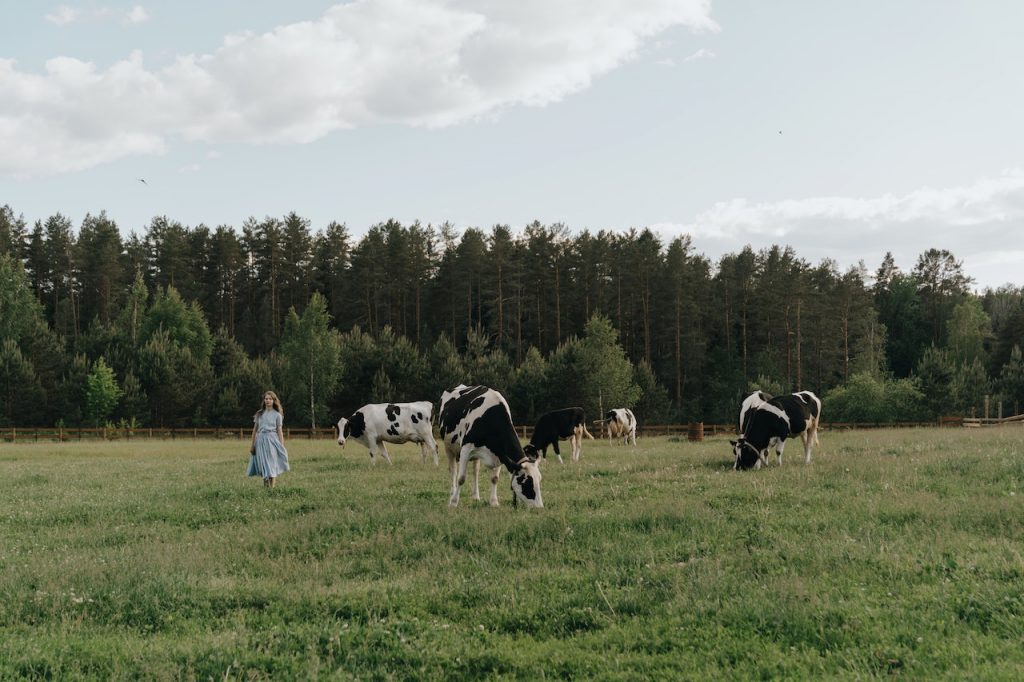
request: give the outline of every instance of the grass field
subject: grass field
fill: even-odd
[[[465,488],[461,508],[450,510],[447,468],[421,464],[413,446],[391,448],[396,465],[370,467],[366,450],[353,443],[343,451],[330,441],[289,441],[293,469],[273,492],[244,477],[248,443],[230,440],[0,445],[0,678],[292,679],[666,679],[871,678],[896,674],[918,679],[1023,679],[1024,671],[1024,428],[925,429],[824,433],[812,466],[803,466],[792,443],[783,468],[733,473],[725,438],[696,443],[643,438],[635,449],[587,441],[580,464],[543,464],[545,510],[512,509],[507,474],[502,475],[498,510],[473,501]]]

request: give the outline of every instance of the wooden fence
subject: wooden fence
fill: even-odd
[[[222,439],[245,440],[251,438],[251,427],[235,429],[214,428],[115,428],[6,427],[0,429],[0,442],[49,442],[82,441],[207,439]],[[834,422],[823,423],[820,429],[836,431],[862,429],[921,427],[974,427],[993,424],[1024,423],[1024,414],[1000,419],[942,417],[935,421],[894,423],[856,423]],[[686,437],[690,434],[699,432],[704,436],[734,436],[736,432],[735,424],[652,424],[639,426],[637,437]],[[335,439],[336,435],[333,427],[313,429],[307,428],[284,428],[285,439]],[[533,427],[528,425],[515,426],[518,435],[525,440],[532,436]],[[590,429],[596,438],[602,437],[601,424],[593,424]]]
[[[985,426],[995,426],[1007,424],[1020,424],[1024,425],[1024,414],[1000,418],[982,418],[970,417],[961,419],[964,427],[975,428],[979,428]]]

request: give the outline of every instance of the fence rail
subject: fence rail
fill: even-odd
[[[251,437],[251,427],[234,429],[219,428],[90,428],[33,427],[0,427],[0,442],[41,442],[136,440],[217,439],[245,440]],[[822,423],[820,429],[836,431],[862,429],[924,427],[976,427],[995,424],[1024,423],[1024,414],[1000,419],[941,417],[936,421],[891,423],[860,423],[830,422]],[[638,427],[637,437],[660,437],[686,436],[695,432],[694,427],[700,426],[703,436],[736,435],[736,424],[649,424]],[[317,428],[285,428],[284,432],[286,439],[334,439],[336,435],[333,427]],[[519,425],[514,428],[521,438],[529,439],[534,428],[529,425]],[[599,423],[591,426],[595,437],[602,437]]]

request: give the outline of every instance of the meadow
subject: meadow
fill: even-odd
[[[693,443],[667,438],[640,439],[635,449],[587,440],[580,463],[543,463],[544,510],[512,508],[507,472],[502,473],[497,510],[471,500],[467,483],[459,509],[448,509],[448,469],[422,463],[414,446],[391,447],[395,466],[370,466],[366,449],[352,442],[343,450],[330,440],[288,440],[293,469],[272,492],[244,476],[248,442],[203,440],[0,444],[0,679],[459,679],[859,679],[901,675],[916,679],[1024,679],[1024,427],[991,429],[918,429],[823,432],[813,465],[804,466],[793,443],[782,468],[734,473],[725,437]]]

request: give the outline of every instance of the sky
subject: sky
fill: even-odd
[[[711,261],[744,248],[787,244],[812,265],[831,257],[843,271],[861,262],[873,272],[888,250],[908,273],[927,248],[949,249],[980,289],[1024,282],[1024,4],[1016,0],[779,1],[743,0],[356,0],[352,2],[247,0],[131,2],[87,0],[58,3],[0,0],[0,201],[31,224],[59,212],[79,225],[86,214],[106,211],[124,234],[143,234],[154,217],[164,216],[190,226],[240,226],[246,219],[297,213],[318,230],[337,220],[357,238],[385,219],[488,230],[495,224],[563,223],[571,232],[652,228],[667,242],[685,233]]]

